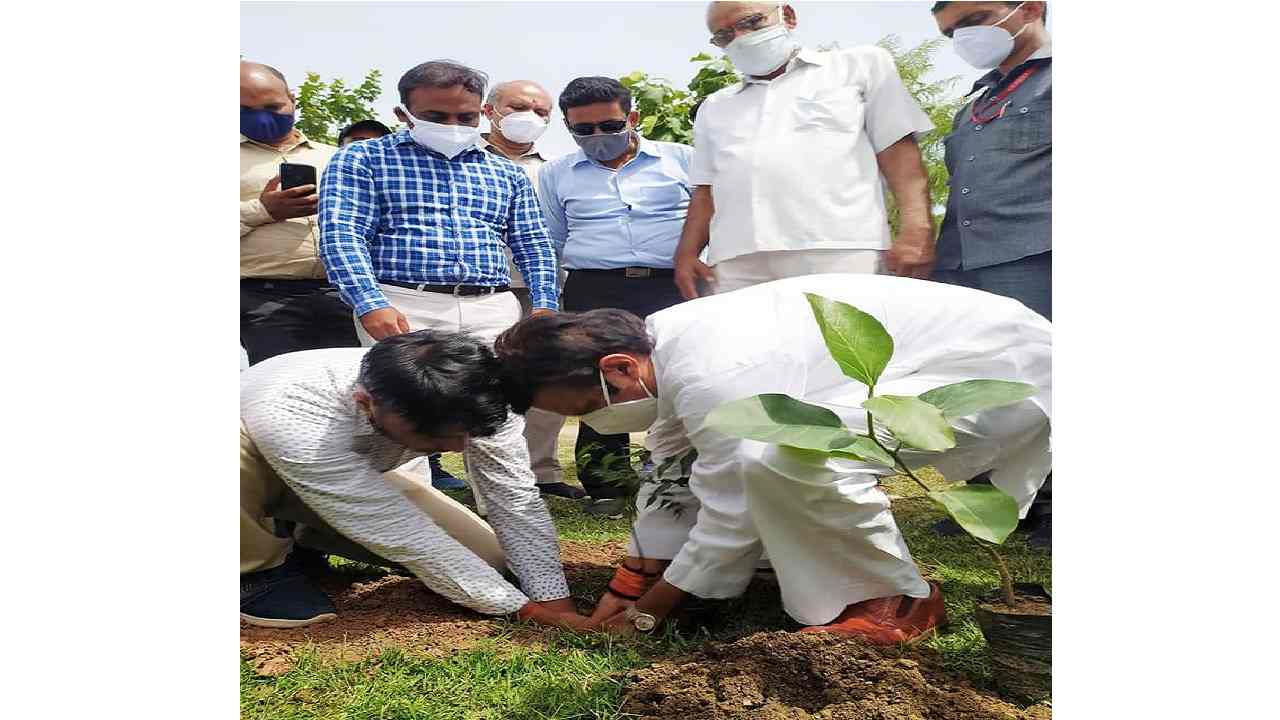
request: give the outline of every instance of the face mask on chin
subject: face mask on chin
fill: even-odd
[[[414,116],[401,105],[400,110],[414,123],[409,129],[411,136],[419,145],[439,153],[449,159],[453,159],[469,148],[475,146],[480,137],[479,128],[465,125],[448,125],[424,121]]]
[[[640,379],[640,385],[648,397],[641,399],[613,404],[610,399],[608,386],[604,379],[602,371],[598,371],[602,390],[607,406],[582,416],[581,420],[599,433],[606,435],[645,431],[656,421],[658,412],[657,399]]]

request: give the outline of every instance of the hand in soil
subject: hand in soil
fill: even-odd
[[[518,618],[539,624],[575,630],[591,630],[596,624],[589,618],[578,614],[575,609],[571,597],[558,600],[541,602],[529,602],[518,614]]]
[[[598,629],[616,637],[628,637],[638,633],[631,620],[626,617],[624,612],[620,612],[615,615],[607,619],[599,625]]]
[[[623,612],[634,604],[634,601],[628,600],[615,595],[606,591],[599,600],[594,611],[591,616],[591,620],[597,623],[602,623]]]

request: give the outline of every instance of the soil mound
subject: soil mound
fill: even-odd
[[[758,633],[729,644],[711,644],[694,657],[662,662],[627,674],[628,686],[622,710],[640,718],[680,718],[684,720],[795,720],[817,718],[831,720],[1029,720],[1051,716],[1043,706],[1027,712],[973,688],[970,683],[941,671],[927,653],[866,645],[858,640],[832,634]]]

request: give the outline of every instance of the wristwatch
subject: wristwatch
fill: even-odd
[[[654,615],[640,611],[633,605],[625,609],[624,617],[629,620],[638,631],[645,632],[650,632],[657,626],[657,619]]]

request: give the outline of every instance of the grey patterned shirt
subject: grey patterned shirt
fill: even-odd
[[[405,566],[434,591],[456,603],[489,615],[515,612],[528,602],[558,599],[569,596],[554,525],[534,483],[526,445],[518,423],[509,422],[490,438],[472,438],[465,454],[476,490],[488,504],[490,523],[524,592],[513,586],[483,560],[454,540],[381,475],[420,455],[397,444],[373,430],[351,397],[365,348],[340,348],[293,353],[271,358],[241,373],[241,418],[250,436],[273,469],[304,503],[340,533],[382,557]]]

